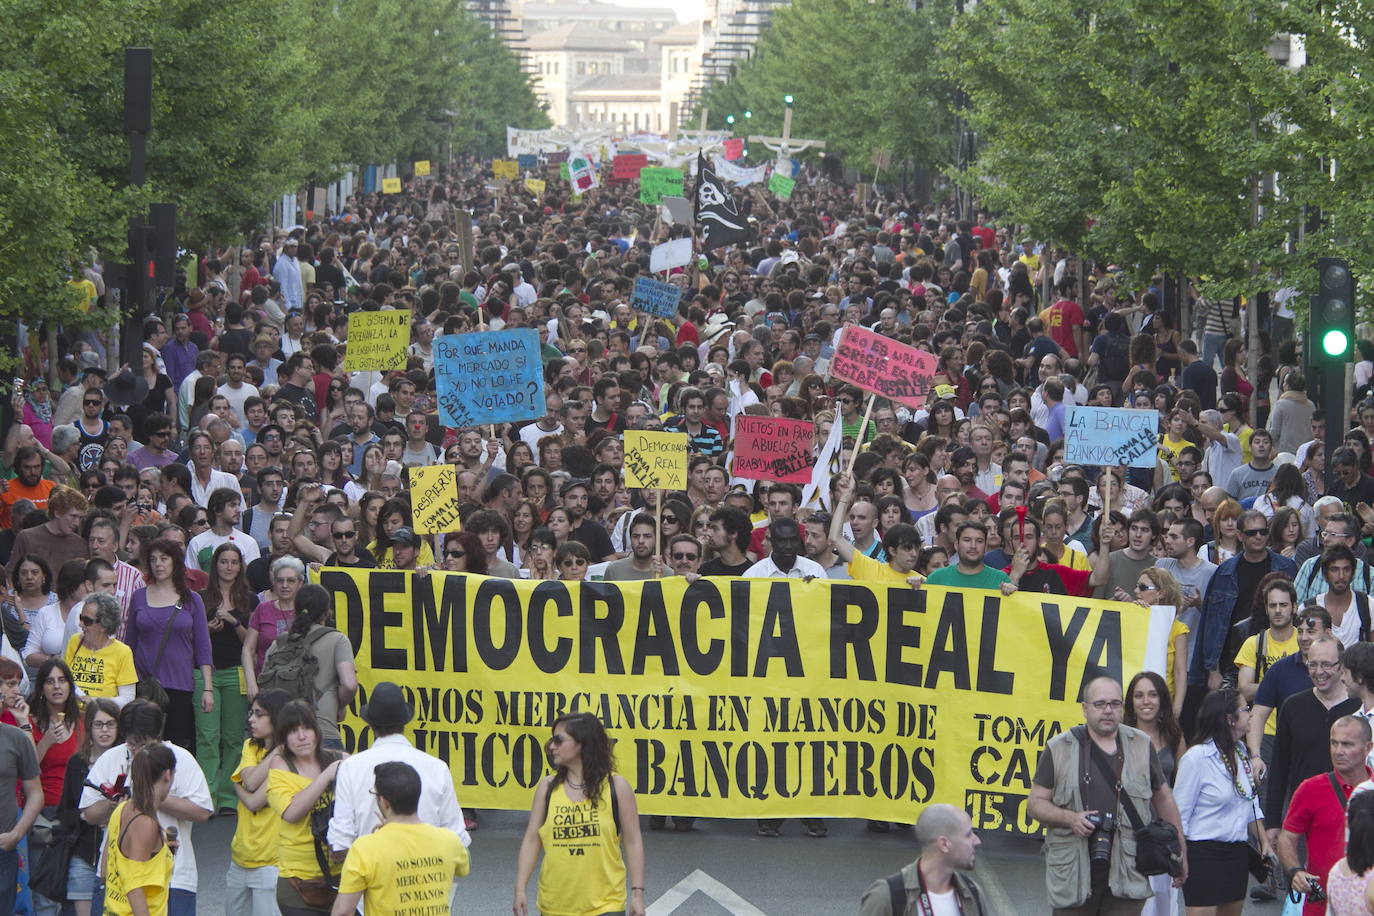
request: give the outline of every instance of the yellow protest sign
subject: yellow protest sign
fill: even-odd
[[[449,464],[408,468],[411,498],[413,509],[414,530],[421,534],[443,533],[461,530],[458,511],[459,503],[459,494],[457,486],[457,466]]]
[[[492,169],[494,178],[504,180],[516,180],[519,176],[519,170],[518,161],[512,159],[504,160],[498,159],[493,161]]]
[[[525,187],[531,192],[536,195],[543,195],[546,187],[546,181],[542,179],[527,178],[524,183]]]
[[[647,431],[627,431],[624,435],[624,469],[626,486],[634,488],[652,488],[685,489],[687,477],[687,433]]]
[[[402,189],[400,178],[382,178],[382,192],[387,194],[400,193]]]
[[[346,371],[383,371],[404,369],[406,364],[406,349],[410,339],[409,315],[407,311],[392,310],[375,312],[359,311],[349,315],[345,367]]]
[[[398,683],[417,712],[406,733],[418,748],[447,762],[466,806],[524,810],[548,767],[543,749],[554,718],[567,711],[590,711],[605,723],[615,744],[618,770],[633,786],[641,812],[735,818],[816,816],[911,822],[927,802],[948,802],[971,811],[976,829],[1027,833],[1037,828],[1025,809],[1037,757],[1045,741],[1081,720],[1080,687],[1102,673],[1124,682],[1144,667],[1162,671],[1171,619],[1168,609],[1023,592],[1007,598],[994,591],[911,587],[854,581],[671,577],[641,582],[576,582],[515,580],[438,572],[422,577],[399,571],[326,568],[316,578],[331,594],[337,625],[354,643],[360,688],[341,727],[346,749],[357,752],[374,739],[356,713],[381,680]]]
[[[431,162],[427,160],[414,161],[414,175],[421,177],[428,177],[431,173]]]

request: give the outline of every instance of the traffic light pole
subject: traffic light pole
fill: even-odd
[[[1324,436],[1328,487],[1334,486],[1334,463],[1331,455],[1340,446],[1349,423],[1351,384],[1347,374],[1349,367],[1353,365],[1354,347],[1354,317],[1355,285],[1347,261],[1337,258],[1318,258],[1318,292],[1312,296],[1307,351],[1313,374],[1320,382],[1320,403],[1324,404],[1327,412]]]

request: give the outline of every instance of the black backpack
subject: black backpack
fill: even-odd
[[[338,631],[331,627],[322,626],[305,634],[289,633],[276,639],[265,658],[262,670],[257,677],[259,690],[280,689],[285,691],[294,699],[303,699],[315,705],[320,698],[314,686],[315,678],[319,670],[319,662],[312,650],[315,643],[325,636]]]
[[[1102,361],[1101,375],[1104,380],[1117,381],[1125,381],[1130,371],[1131,365],[1129,356],[1130,346],[1130,337],[1125,334],[1107,333]]]

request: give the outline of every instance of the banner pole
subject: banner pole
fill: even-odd
[[[876,394],[870,394],[867,406],[865,410],[847,468],[845,473],[851,475],[862,444],[868,423],[875,404]],[[836,422],[842,423],[842,416],[836,416]]]
[[[663,491],[661,487],[656,491],[655,510],[655,559],[661,563],[662,552],[661,515],[663,500]]]

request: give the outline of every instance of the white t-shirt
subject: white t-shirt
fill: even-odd
[[[205,572],[211,572],[210,561],[214,551],[223,544],[232,543],[239,548],[243,555],[243,563],[245,567],[260,556],[260,548],[258,542],[250,535],[238,529],[232,529],[228,535],[217,535],[212,528],[207,530],[191,539],[188,545],[185,560],[187,566]]]
[[[213,811],[213,804],[208,785],[198,762],[188,751],[169,742],[162,742],[174,752],[176,762],[170,793],[208,811]],[[173,859],[174,864],[170,887],[195,893],[198,885],[195,851],[192,844],[194,822],[176,818],[160,810],[158,819],[163,828],[175,826],[179,832],[180,849]],[[101,755],[89,771],[88,782],[98,786],[113,785],[121,774],[129,774],[131,755],[126,744],[120,744]],[[87,786],[82,792],[79,806],[83,809],[103,800],[104,796],[97,790]],[[103,858],[104,847],[102,843],[101,852]]]
[[[564,427],[560,422],[554,430],[546,431],[540,428],[537,423],[527,425],[520,430],[520,437],[531,449],[535,454],[536,460],[538,456],[538,441],[545,436],[552,435],[563,435]]]
[[[246,422],[245,415],[245,403],[248,398],[260,396],[260,391],[253,385],[245,382],[236,389],[227,383],[218,387],[216,393],[227,398],[240,423],[239,429]]]
[[[955,896],[955,891],[952,889],[944,893],[927,892],[927,897],[932,908],[933,916],[958,916],[962,913]]]
[[[1331,631],[1332,635],[1339,639],[1344,646],[1351,646],[1360,640],[1361,621],[1357,606],[1357,598],[1352,590],[1350,604],[1339,624],[1333,624]],[[1329,593],[1322,593],[1315,596],[1313,600],[1319,607],[1327,608],[1326,601]]]
[[[40,652],[47,655],[61,656],[65,646],[64,638],[65,622],[62,617],[59,603],[53,602],[43,606],[32,618],[30,629],[23,653],[25,659],[34,652]],[[77,616],[79,608],[74,606],[68,616]]]

